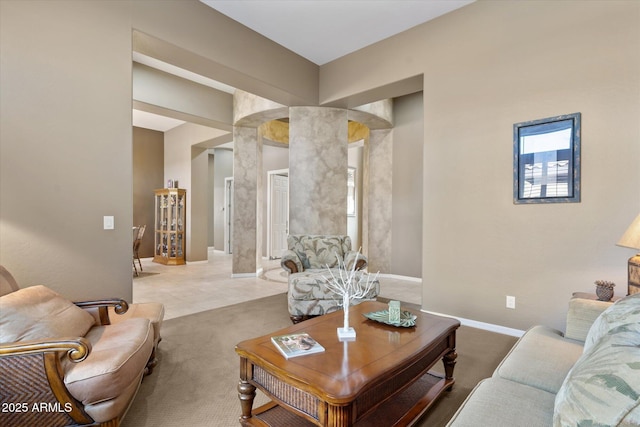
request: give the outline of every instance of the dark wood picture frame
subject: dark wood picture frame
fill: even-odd
[[[513,196],[514,204],[554,203],[573,203],[580,202],[580,189],[581,113],[574,113],[514,124],[513,131],[513,172],[514,176],[513,189]]]

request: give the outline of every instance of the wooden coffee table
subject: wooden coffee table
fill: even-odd
[[[366,319],[362,314],[387,309],[388,305],[378,302],[364,302],[350,309],[350,325],[356,329],[357,335],[355,342],[339,342],[335,329],[342,326],[343,311],[337,312],[311,319],[261,337],[244,341],[235,346],[240,359],[240,381],[238,388],[242,411],[240,422],[243,426],[301,427],[306,426],[411,426],[420,418],[443,391],[450,389],[454,383],[453,372],[456,360],[455,343],[456,331],[460,324],[459,320],[408,310],[417,315],[416,326],[409,328],[394,327]],[[270,337],[297,332],[307,332],[327,350],[323,352],[285,359],[274,346]],[[273,400],[269,403],[252,411],[256,386]],[[428,371],[442,358],[445,372],[444,377]]]

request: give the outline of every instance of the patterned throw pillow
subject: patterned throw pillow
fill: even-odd
[[[640,296],[632,298],[628,297],[613,305],[602,314],[591,337],[587,337],[591,342],[565,379],[556,397],[554,411],[554,427],[577,426],[640,426],[640,323],[636,317],[640,308]]]
[[[337,267],[338,262],[338,257],[343,260],[344,254],[342,250],[342,239],[338,236],[315,236],[317,237],[305,239],[303,243],[305,251],[305,254],[309,262],[310,268],[317,269]]]
[[[595,320],[588,333],[585,341],[584,350],[585,353],[602,337],[621,324],[632,323],[640,324],[640,294],[635,294],[619,300],[608,308]]]

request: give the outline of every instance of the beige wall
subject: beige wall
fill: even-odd
[[[312,105],[318,102],[318,66],[283,48],[276,43],[243,26],[196,0],[166,0],[160,1],[130,0],[134,24],[134,41],[137,51],[171,63],[245,91],[287,105]]]
[[[327,65],[321,68],[321,103],[349,97],[416,74],[424,74],[424,137],[423,308],[522,330],[538,322],[562,328],[568,299],[573,291],[594,291],[594,279],[615,280],[617,294],[626,292],[626,260],[634,252],[614,245],[640,209],[640,194],[637,185],[640,179],[640,2],[590,1],[523,2],[481,1]],[[577,204],[517,205],[512,204],[512,127],[514,123],[574,112],[582,112],[582,202]],[[505,309],[505,295],[516,296],[516,310]]]
[[[392,241],[390,273],[397,275],[420,278],[422,274],[422,258],[423,170],[422,157],[423,147],[423,123],[424,119],[422,92],[404,96],[394,99],[393,161],[392,202]]]
[[[0,97],[0,261],[12,272],[21,285],[46,284],[55,290],[74,299],[109,297],[131,298],[132,270],[131,262],[132,190],[131,57],[131,22],[127,2],[98,1],[65,3],[46,1],[1,1],[0,6],[0,86],[2,90]],[[115,230],[103,230],[103,216],[115,216]]]
[[[154,221],[155,209],[154,190],[165,187],[164,174],[164,132],[134,127],[133,132],[133,225],[147,225],[140,247],[139,254],[141,258],[154,257]]]

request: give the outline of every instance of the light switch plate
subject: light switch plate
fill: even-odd
[[[106,230],[113,230],[114,228],[114,216],[104,216],[103,219],[103,228]]]

